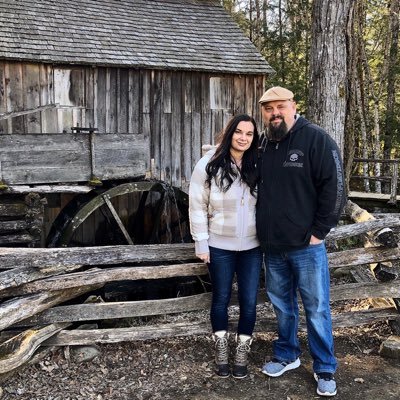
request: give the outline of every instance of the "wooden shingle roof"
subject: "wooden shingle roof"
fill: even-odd
[[[220,1],[205,0],[9,0],[0,0],[0,59],[65,64],[84,64],[110,66],[123,66],[137,68],[209,71],[225,73],[252,74],[264,74],[274,72],[255,47],[220,5]]]

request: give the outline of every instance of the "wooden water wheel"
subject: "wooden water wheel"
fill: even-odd
[[[67,204],[57,217],[52,226],[47,238],[47,247],[69,247],[85,246],[154,244],[190,242],[188,215],[188,194],[161,181],[139,181],[123,183],[95,189],[88,193],[79,195]],[[133,300],[171,297],[204,292],[204,280],[197,277],[182,277],[159,280],[111,283],[104,286],[103,296],[108,300]]]
[[[108,245],[129,244],[149,244],[186,242],[190,241],[188,226],[188,196],[180,190],[160,181],[139,181],[116,184],[112,184],[75,197],[72,201],[65,206],[54,222],[47,238],[47,247]]]

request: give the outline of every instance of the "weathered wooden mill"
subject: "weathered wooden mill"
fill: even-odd
[[[262,125],[257,101],[263,92],[266,74],[274,72],[216,0],[42,0],[0,1],[0,247],[0,374],[15,368],[30,358],[39,346],[86,344],[145,339],[173,335],[187,335],[207,332],[209,327],[202,323],[174,324],[170,326],[78,329],[83,322],[168,314],[207,308],[210,303],[210,293],[182,296],[183,286],[177,286],[177,292],[167,298],[137,301],[128,297],[111,298],[99,303],[86,303],[87,295],[115,282],[140,281],[145,288],[149,281],[191,278],[204,285],[201,279],[207,272],[206,266],[196,261],[187,226],[187,188],[193,166],[200,158],[202,145],[215,143],[215,137],[233,113],[249,113]],[[331,268],[346,267],[400,258],[398,248],[340,251],[330,256]],[[377,284],[347,284],[333,292],[333,300],[374,297],[400,297],[398,285],[390,281]],[[387,307],[378,311],[353,313],[336,317],[335,326],[398,318],[395,307]],[[400,224],[398,220],[392,218],[336,231],[336,238]],[[271,329],[269,321],[260,321],[262,329]]]
[[[0,93],[0,169],[2,216],[9,220],[2,223],[0,241],[1,245],[45,246],[98,244],[123,244],[155,242],[153,227],[147,238],[126,231],[131,221],[136,231],[143,231],[145,199],[139,200],[137,216],[133,222],[129,194],[140,192],[165,192],[168,184],[185,192],[194,163],[200,158],[202,144],[211,144],[225,122],[233,113],[246,112],[259,117],[257,101],[263,90],[265,75],[273,71],[217,1],[78,1],[38,2],[28,1],[1,3]],[[104,228],[107,220],[113,220],[114,242],[109,228]],[[162,183],[136,183],[148,176]],[[24,194],[39,193],[40,202],[31,196],[24,202]],[[87,221],[91,215],[92,227]]]
[[[168,274],[160,267],[154,268],[152,280],[169,281],[181,277],[174,296],[183,292],[185,279],[193,280],[193,271],[206,272],[201,264],[193,264],[193,253],[188,232],[186,191],[194,163],[200,158],[202,145],[211,143],[229,118],[235,113],[246,112],[260,120],[257,100],[263,92],[265,77],[272,69],[225,11],[219,1],[205,0],[42,1],[0,1],[0,246],[6,246],[1,251],[2,330],[6,332],[23,320],[22,329],[42,323],[26,320],[42,311],[71,299],[83,302],[80,296],[115,281],[137,280],[143,271],[129,266],[159,264],[184,263],[176,273]],[[52,328],[28,333],[30,349],[61,328],[51,323]],[[115,277],[105,276],[93,284],[89,281],[103,264],[120,266],[112,269]],[[50,279],[52,275],[64,275],[63,283],[31,290],[27,286]],[[6,349],[17,349],[17,364],[21,362],[22,340],[17,334]],[[48,247],[68,247],[67,251],[84,251],[71,263],[61,249],[44,249]],[[140,244],[181,243],[179,249],[148,247],[141,249]],[[14,256],[26,252],[30,253],[24,261],[10,262]],[[94,256],[97,246],[104,246],[101,258]],[[9,350],[4,350],[5,370],[9,368],[8,358]],[[41,257],[54,251],[51,262]],[[144,281],[137,291],[152,285]],[[84,273],[81,279],[73,273]]]

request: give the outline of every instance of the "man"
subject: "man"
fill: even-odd
[[[318,384],[317,393],[323,396],[333,396],[337,393],[334,377],[337,365],[334,352],[329,296],[329,272],[324,238],[338,222],[345,200],[343,169],[339,150],[332,138],[322,129],[297,114],[293,92],[281,87],[273,87],[266,91],[259,100],[266,129],[261,141],[259,164],[260,177],[256,218],[258,238],[265,254],[267,294],[274,307],[278,324],[278,339],[273,342],[273,359],[263,366],[262,372],[275,378],[290,370],[300,366],[300,347],[297,335],[299,316],[297,289],[301,296],[306,316],[309,348],[313,359],[314,376]]]

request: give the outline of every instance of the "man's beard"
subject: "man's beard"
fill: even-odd
[[[269,139],[275,141],[279,141],[287,134],[288,130],[286,122],[285,122],[283,118],[281,122],[279,125],[273,125],[271,120],[268,126],[267,131]]]

